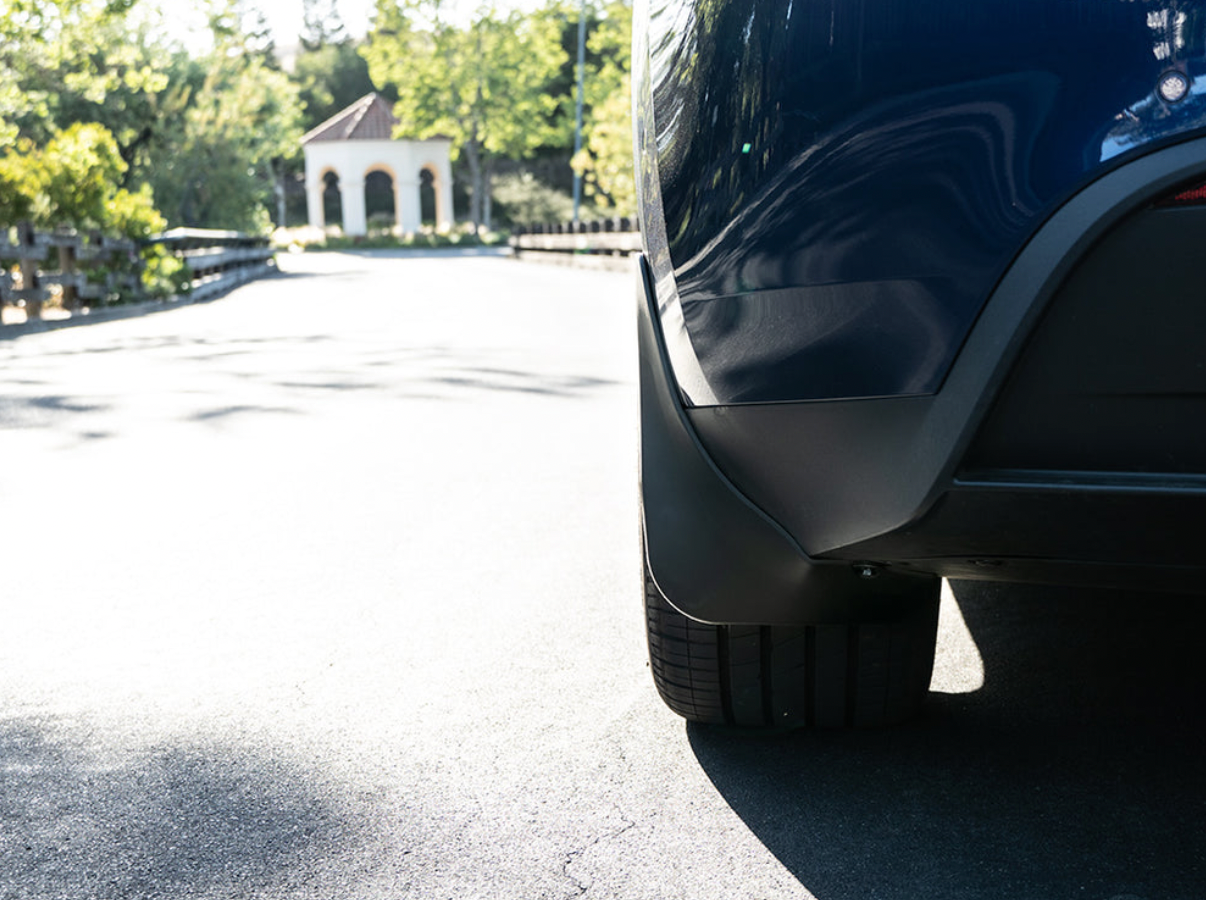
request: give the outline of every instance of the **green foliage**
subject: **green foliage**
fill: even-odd
[[[296,155],[301,134],[301,109],[295,85],[282,73],[267,66],[260,58],[237,52],[237,44],[219,43],[209,57],[191,63],[169,103],[173,111],[171,130],[165,134],[154,165],[147,175],[170,222],[192,226],[231,229],[262,233],[271,228],[268,206],[273,201],[280,160]]]
[[[377,249],[400,250],[416,250],[450,248],[467,248],[504,245],[508,237],[506,233],[481,230],[474,233],[471,226],[459,226],[450,230],[438,230],[426,227],[417,232],[399,235],[391,232],[381,232],[364,236],[349,237],[338,234],[324,233],[312,228],[290,229],[281,229],[274,236],[274,243],[280,247],[289,247],[292,251],[309,250],[372,250]]]
[[[139,238],[164,228],[164,220],[156,211],[149,185],[133,192],[117,186],[127,167],[110,132],[102,126],[94,124],[76,124],[57,134],[39,151],[28,139],[9,149],[0,162],[0,220],[10,224],[25,219],[45,228],[68,226]]]
[[[191,292],[193,273],[185,261],[174,256],[163,246],[156,245],[143,250],[144,268],[142,274],[142,287],[147,296],[158,298],[186,295]]]
[[[41,175],[40,191],[46,203],[39,216],[45,223],[59,222],[79,227],[102,227],[106,216],[106,203],[115,192],[114,187],[126,168],[111,133],[101,126],[76,124],[55,136],[40,154],[30,159]]]
[[[398,101],[394,109],[404,135],[421,138],[442,134],[452,138],[455,151],[464,154],[472,182],[471,217],[475,225],[483,224],[491,160],[498,157],[523,158],[556,137],[555,116],[560,102],[546,89],[566,60],[555,21],[549,17],[525,16],[515,10],[504,15],[488,3],[480,4],[471,23],[463,27],[448,17],[451,4],[437,0],[377,0],[373,29],[363,50],[373,81],[396,88]]]
[[[156,230],[162,222],[151,201],[154,196],[170,224],[262,230],[269,225],[268,209],[288,178],[300,178],[300,135],[374,88],[397,100],[395,107],[405,137],[450,136],[465,168],[473,223],[489,225],[492,193],[501,219],[563,218],[564,198],[526,178],[502,179],[493,193],[490,184],[497,160],[565,155],[571,138],[578,0],[553,0],[526,14],[488,2],[457,0],[378,0],[372,35],[361,48],[350,41],[331,0],[305,0],[304,47],[291,78],[278,70],[271,36],[251,0],[203,0],[213,38],[213,50],[191,56],[146,22],[128,15],[137,0],[0,0],[0,219],[105,227],[135,236]],[[630,0],[588,0],[587,146],[574,163],[585,176],[588,196],[611,212],[626,212],[632,201],[627,114]]]
[[[143,130],[156,118],[150,99],[166,87],[166,50],[155,44],[145,26],[134,28],[125,14],[133,4],[127,0],[19,0],[0,12],[0,147],[11,146],[19,133],[43,145],[55,131],[78,122],[99,122],[113,132],[123,150],[135,144]]]
[[[618,89],[593,110],[586,130],[587,138],[584,148],[573,160],[574,169],[582,173],[587,196],[593,198],[597,205],[614,215],[633,215],[636,211],[636,194],[633,155],[632,119],[629,75],[625,73]]]
[[[573,214],[573,201],[570,196],[545,185],[527,171],[497,178],[494,185],[494,198],[499,219],[506,224],[524,224],[569,221]]]
[[[112,134],[100,124],[75,124],[53,135],[44,148],[38,148],[28,139],[22,139],[0,156],[0,224],[7,225],[29,220],[38,228],[49,230],[66,227],[140,239],[162,230],[166,222],[156,209],[149,185],[131,191],[117,186],[127,168]],[[161,250],[148,252],[150,265],[142,272],[143,284],[157,294],[174,292],[182,264],[165,256]],[[133,262],[124,256],[92,268],[92,278],[131,273]],[[106,299],[110,302],[130,299],[124,287]]]
[[[23,140],[0,156],[0,227],[32,219],[42,191],[43,176],[40,167],[35,161],[32,142]]]
[[[253,61],[273,69],[279,69],[273,35],[264,15],[258,6],[245,0],[207,0],[208,26],[213,38],[215,55],[229,57],[240,57],[249,62]]]
[[[297,58],[292,76],[298,87],[299,97],[304,109],[303,129],[310,130],[377,88],[370,76],[368,65],[352,42],[341,42],[304,50]]]
[[[0,214],[5,218],[33,218],[53,224],[107,222],[129,234],[145,233],[161,226],[149,199],[154,194],[172,223],[263,230],[269,223],[267,208],[286,160],[299,155],[301,110],[296,88],[278,68],[264,19],[241,0],[211,0],[208,7],[214,50],[196,59],[168,45],[146,22],[137,23],[127,14],[134,0],[10,0],[0,8]],[[111,140],[101,142],[90,126],[104,127]],[[66,217],[62,222],[48,222],[55,215]]]
[[[588,107],[595,109],[620,90],[631,68],[632,22],[632,0],[611,0],[603,8],[600,18],[588,36],[587,48],[589,53],[587,78],[585,82],[585,97]]]
[[[585,85],[585,96],[588,112],[584,128],[586,139],[583,149],[573,160],[573,166],[583,177],[587,195],[612,215],[630,215],[635,213],[636,198],[633,162],[631,95],[631,29],[632,13],[630,0],[614,0],[604,7],[604,14],[589,37],[588,46],[595,61],[588,69]]]
[[[370,76],[367,62],[358,51],[357,43],[349,35],[337,8],[337,0],[304,0],[304,30],[301,36],[301,52],[296,59],[292,76],[297,85],[304,112],[304,129],[309,131],[367,94],[379,90]]]
[[[106,225],[102,230],[140,240],[163,231],[166,226],[166,221],[155,206],[152,190],[150,184],[144,184],[134,192],[121,188],[106,201]]]
[[[352,43],[339,12],[336,0],[304,0],[304,30],[300,40],[305,51],[313,52],[325,47]]]

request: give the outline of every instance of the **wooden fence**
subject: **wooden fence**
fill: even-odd
[[[85,235],[70,231],[37,232],[26,223],[0,232],[0,304],[22,306],[30,319],[40,318],[44,304],[57,293],[62,308],[71,313],[86,304],[102,304],[115,297],[140,291],[141,258],[137,244],[131,240],[110,238],[97,234]]]
[[[20,306],[29,320],[41,319],[47,303],[54,298],[65,316],[81,310],[145,298],[142,286],[143,246],[160,245],[187,264],[191,279],[190,298],[195,301],[209,299],[245,282],[271,272],[274,253],[267,239],[234,232],[193,229],[174,229],[140,244],[131,240],[60,230],[40,233],[25,223],[12,228],[0,228],[0,306]]]
[[[616,256],[626,257],[641,250],[640,236],[635,220],[623,218],[583,222],[525,226],[517,228],[512,232],[510,243],[516,255],[521,256],[526,253]]]
[[[167,246],[176,257],[187,263],[192,275],[190,296],[197,301],[209,299],[244,283],[274,271],[273,261],[275,252],[270,246],[268,237],[257,237],[237,232],[200,229],[177,228],[151,239],[147,244]]]

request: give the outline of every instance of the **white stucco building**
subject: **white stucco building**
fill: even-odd
[[[367,95],[305,135],[302,140],[305,158],[308,220],[311,226],[342,225],[345,235],[366,235],[368,226],[367,188],[372,187],[380,200],[382,190],[392,190],[394,220],[403,233],[417,231],[422,225],[421,189],[426,179],[434,196],[435,227],[442,229],[452,226],[451,139],[396,140],[391,137],[397,123],[386,100],[376,93]],[[324,192],[331,205],[337,189],[342,221],[327,222],[324,212]]]

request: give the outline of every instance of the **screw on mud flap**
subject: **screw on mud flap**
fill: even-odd
[[[881,567],[877,564],[866,562],[861,562],[854,565],[854,571],[860,578],[870,580],[878,577],[881,571]]]

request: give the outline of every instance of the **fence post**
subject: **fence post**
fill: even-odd
[[[77,267],[76,245],[72,243],[65,243],[58,246],[59,267],[62,278],[61,285],[63,310],[74,311],[79,307],[79,300],[76,277]]]
[[[19,263],[23,291],[25,295],[25,310],[27,319],[31,320],[41,319],[43,303],[39,292],[40,286],[37,261],[34,257],[35,233],[29,221],[18,224],[18,244],[22,248]]]

